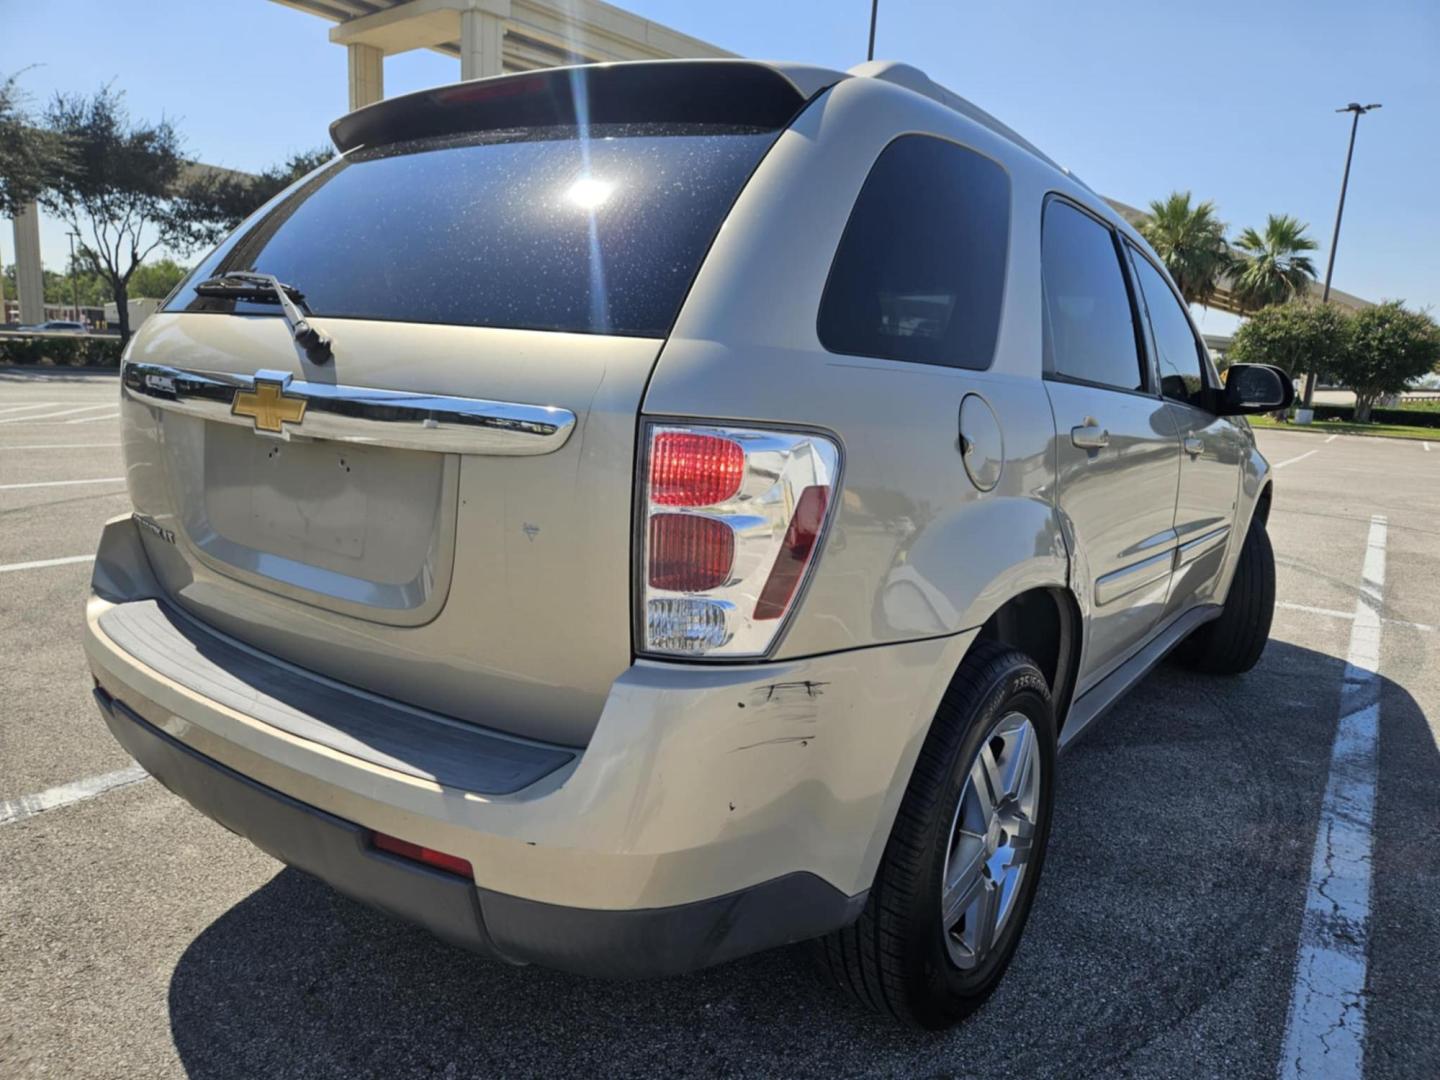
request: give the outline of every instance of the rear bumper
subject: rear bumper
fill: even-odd
[[[137,645],[159,596],[130,519],[115,519],[103,534],[86,621],[85,647],[111,730],[143,766],[197,808],[284,861],[313,873],[351,895],[428,927],[446,939],[513,960],[590,973],[641,975],[677,972],[827,932],[851,921],[861,908],[930,719],[971,634],[767,665],[719,666],[637,663],[615,682],[589,745],[581,749],[509,742],[503,767],[482,759],[508,737],[424,714],[316,677],[214,634],[168,608],[186,640]],[[364,840],[371,829],[465,858],[475,869],[474,883],[374,851]],[[446,726],[461,742],[436,755],[435,733]]]
[[[650,977],[685,972],[815,935],[816,930],[844,926],[859,915],[865,896],[847,897],[809,872],[799,872],[728,895],[666,908],[623,910],[588,910],[532,901],[479,888],[461,877],[391,856],[370,846],[366,829],[272,790],[184,746],[99,689],[94,693],[114,738],[155,778],[194,807],[279,860],[317,876],[345,895],[422,926],[450,943],[507,960],[612,977]]]

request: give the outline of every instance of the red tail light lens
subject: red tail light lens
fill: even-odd
[[[636,618],[638,650],[646,654],[706,658],[764,657],[775,647],[806,578],[819,559],[828,517],[836,502],[840,457],[837,441],[820,433],[714,425],[655,424],[647,426],[645,440],[647,486],[638,541],[642,548]]]
[[[383,833],[375,832],[371,834],[371,845],[379,850],[471,879],[474,877],[472,865],[468,860],[419,845]]]
[[[698,507],[715,505],[731,498],[738,492],[745,472],[745,453],[737,441],[720,436],[682,431],[665,431],[655,435],[650,464],[650,498],[652,503],[664,506]]]
[[[729,575],[734,557],[735,532],[725,521],[689,514],[660,513],[650,519],[649,582],[653,588],[685,592],[705,591],[723,585]]]
[[[754,615],[755,620],[777,619],[785,613],[814,551],[825,517],[829,489],[811,485],[804,490],[797,504],[779,552],[755,608]]]

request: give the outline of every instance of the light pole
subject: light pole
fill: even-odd
[[[78,234],[71,230],[67,234],[70,245],[70,257],[69,274],[72,286],[72,299],[76,321],[82,322],[78,300],[78,285],[75,275],[75,256],[74,243]]]
[[[1351,130],[1331,246],[1329,253],[1322,297],[1322,304],[1328,303],[1338,240],[1345,201],[1359,118],[1367,112],[1383,107],[1379,102],[1365,105],[1353,102],[1344,107],[1334,111],[1338,113],[1349,112],[1353,114]],[[1316,378],[1316,373],[1312,371],[1307,374],[1303,398],[1304,408],[1311,408]]]

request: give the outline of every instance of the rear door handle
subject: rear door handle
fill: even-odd
[[[1110,439],[1108,430],[1099,426],[1093,419],[1087,418],[1085,425],[1071,427],[1071,441],[1075,447],[1083,449],[1099,449],[1108,446]]]
[[[1204,452],[1204,442],[1200,438],[1193,436],[1189,436],[1183,439],[1183,449],[1193,457],[1197,457]]]

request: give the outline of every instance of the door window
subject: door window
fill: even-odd
[[[1200,344],[1180,302],[1163,276],[1146,258],[1135,252],[1132,258],[1140,291],[1147,309],[1160,373],[1160,388],[1165,398],[1204,408],[1206,383]]]
[[[1144,391],[1145,381],[1130,299],[1112,232],[1108,227],[1063,200],[1053,199],[1046,205],[1043,222],[1042,255],[1047,371],[1062,378],[1129,391]]]

